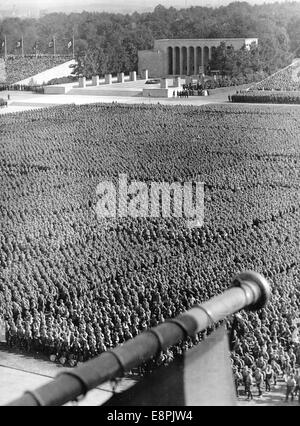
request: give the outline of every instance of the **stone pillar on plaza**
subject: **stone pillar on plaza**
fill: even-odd
[[[99,84],[99,77],[97,74],[96,76],[92,76],[92,86],[98,86]]]
[[[124,73],[118,73],[117,75],[117,79],[118,83],[124,83],[125,79]]]
[[[146,70],[142,70],[141,74],[141,78],[145,80],[148,80],[149,76],[149,74],[148,69],[144,69]]]
[[[137,79],[137,75],[136,71],[132,71],[131,73],[130,71],[130,81],[136,81]]]
[[[85,88],[86,86],[86,77],[81,76],[80,78],[79,76],[79,87],[81,88]]]
[[[162,78],[161,81],[161,88],[163,89],[167,89],[168,87],[168,82],[167,78]]]
[[[111,85],[112,83],[112,74],[106,74],[105,77],[105,84]]]

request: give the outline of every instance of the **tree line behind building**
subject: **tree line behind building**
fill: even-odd
[[[57,54],[68,54],[68,44],[74,35],[76,57],[81,58],[78,71],[88,75],[97,73],[101,75],[107,73],[128,72],[137,69],[138,50],[151,49],[155,39],[166,38],[209,38],[232,37],[259,37],[259,46],[250,53],[244,52],[227,55],[225,60],[219,50],[213,58],[213,67],[233,76],[250,73],[265,73],[269,74],[290,63],[294,57],[300,56],[300,4],[296,2],[269,4],[252,6],[245,2],[241,2],[218,8],[200,7],[192,7],[185,9],[166,8],[158,4],[152,13],[115,14],[105,13],[73,13],[69,15],[62,13],[51,13],[39,19],[30,19],[8,18],[0,21],[0,40],[7,40],[6,50],[11,54],[21,54],[16,43],[23,37],[25,54],[36,53],[53,53],[53,46],[51,42],[55,36],[55,48]],[[0,43],[0,55],[4,56],[4,49]]]

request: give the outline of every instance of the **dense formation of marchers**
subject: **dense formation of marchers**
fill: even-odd
[[[72,58],[66,55],[62,56],[45,55],[43,56],[28,56],[24,57],[20,56],[9,56],[5,61],[5,65],[6,77],[0,80],[0,84],[12,84],[35,75],[68,61]]]
[[[71,365],[94,356],[189,308],[196,302],[201,302],[222,291],[239,271],[251,269],[261,272],[272,282],[273,298],[269,307],[258,313],[243,313],[235,334],[234,361],[239,367],[266,352],[283,363],[290,359],[287,352],[291,347],[300,306],[299,267],[299,168],[300,156],[299,135],[300,117],[298,107],[211,106],[207,107],[124,106],[116,105],[66,106],[1,117],[0,158],[1,166],[0,217],[1,223],[0,246],[0,316],[8,322],[7,336],[10,346],[40,351]],[[95,211],[97,200],[96,187],[103,180],[116,179],[120,173],[126,173],[129,180],[180,182],[195,180],[205,182],[205,225],[201,228],[189,229],[182,219],[125,219],[98,221]],[[169,359],[182,348],[166,352],[162,359]],[[191,345],[198,337],[184,346]]]
[[[241,91],[240,93],[234,94],[231,98],[232,102],[243,103],[251,103],[272,104],[295,104],[300,105],[300,91],[285,92],[269,91],[266,90],[262,91],[255,91]]]

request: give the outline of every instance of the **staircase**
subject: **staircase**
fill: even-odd
[[[5,62],[3,58],[0,58],[0,83],[5,83],[6,81],[6,71]]]

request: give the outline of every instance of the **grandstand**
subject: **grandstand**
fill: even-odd
[[[300,90],[300,76],[299,78],[300,70],[300,59],[295,59],[292,64],[282,69],[263,80],[255,85],[251,86],[250,90],[269,90],[292,91],[296,91]]]
[[[6,72],[5,63],[4,59],[0,58],[0,83],[6,81]]]
[[[5,59],[6,60],[0,59],[0,84],[13,84],[36,75],[69,61],[71,60],[70,56],[62,55],[55,56],[51,55],[42,55],[40,56],[24,56],[26,57],[18,56],[10,56]]]

